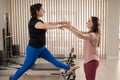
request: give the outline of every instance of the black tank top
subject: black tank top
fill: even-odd
[[[30,39],[28,44],[31,46],[35,48],[39,48],[45,45],[46,43],[46,31],[48,30],[44,29],[37,29],[36,30],[35,25],[38,21],[39,22],[45,23],[43,21],[38,19],[34,17],[32,17],[29,22],[28,26],[29,34]]]

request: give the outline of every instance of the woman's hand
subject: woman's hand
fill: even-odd
[[[60,24],[59,28],[63,30],[65,29],[63,28],[67,28],[70,27],[71,23],[66,21],[61,21],[63,22],[59,22],[59,26]]]
[[[58,27],[57,28],[64,30],[64,28],[67,28],[68,29],[72,27],[71,23],[66,21],[62,21],[60,22],[49,22],[50,25],[57,25]]]
[[[49,24],[54,25],[63,25],[67,23],[67,21],[62,21],[60,22],[49,22]]]
[[[63,26],[63,27],[68,29],[71,28],[72,28],[72,26],[70,22],[66,22]]]
[[[59,26],[59,29],[64,30],[64,27],[63,26]]]

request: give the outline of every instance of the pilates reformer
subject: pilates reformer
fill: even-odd
[[[61,69],[56,67],[50,63],[46,62],[48,63],[45,62],[45,63],[34,64],[30,69],[33,71],[37,71],[35,70],[39,71],[37,70],[44,71],[49,71],[49,75],[54,76],[60,76],[63,78],[59,80],[75,80],[76,76],[75,71],[74,71],[71,73],[70,73],[66,70]],[[74,48],[72,48],[70,52],[68,57],[63,54],[56,54],[54,55],[56,58],[61,60],[65,63],[71,66],[75,65],[74,62],[74,58],[75,60],[76,56],[72,54],[74,52]],[[19,64],[21,66],[23,65],[17,62],[12,62],[15,64]],[[9,67],[19,69],[19,67],[15,67],[7,66]],[[22,59],[25,59],[22,57],[21,60],[25,61]],[[25,75],[30,75],[26,73],[25,73]],[[17,58],[19,61],[18,57]],[[14,61],[16,61],[15,59]]]

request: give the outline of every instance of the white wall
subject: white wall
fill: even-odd
[[[106,29],[106,52],[107,56],[106,54],[107,58],[118,58],[119,52],[119,6],[118,8],[119,4],[119,0],[108,0],[108,19]]]
[[[6,26],[5,23],[5,19],[4,18],[5,14],[9,12],[8,9],[8,1],[10,0],[0,0],[0,50],[3,50],[3,42],[2,33],[2,29]]]
[[[120,57],[120,5],[119,6],[119,59]],[[120,1],[120,0],[119,1],[119,5],[120,3]]]

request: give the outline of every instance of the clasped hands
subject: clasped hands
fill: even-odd
[[[67,28],[68,29],[72,27],[71,23],[66,21],[61,21],[63,22],[58,22],[60,30],[61,29]]]

